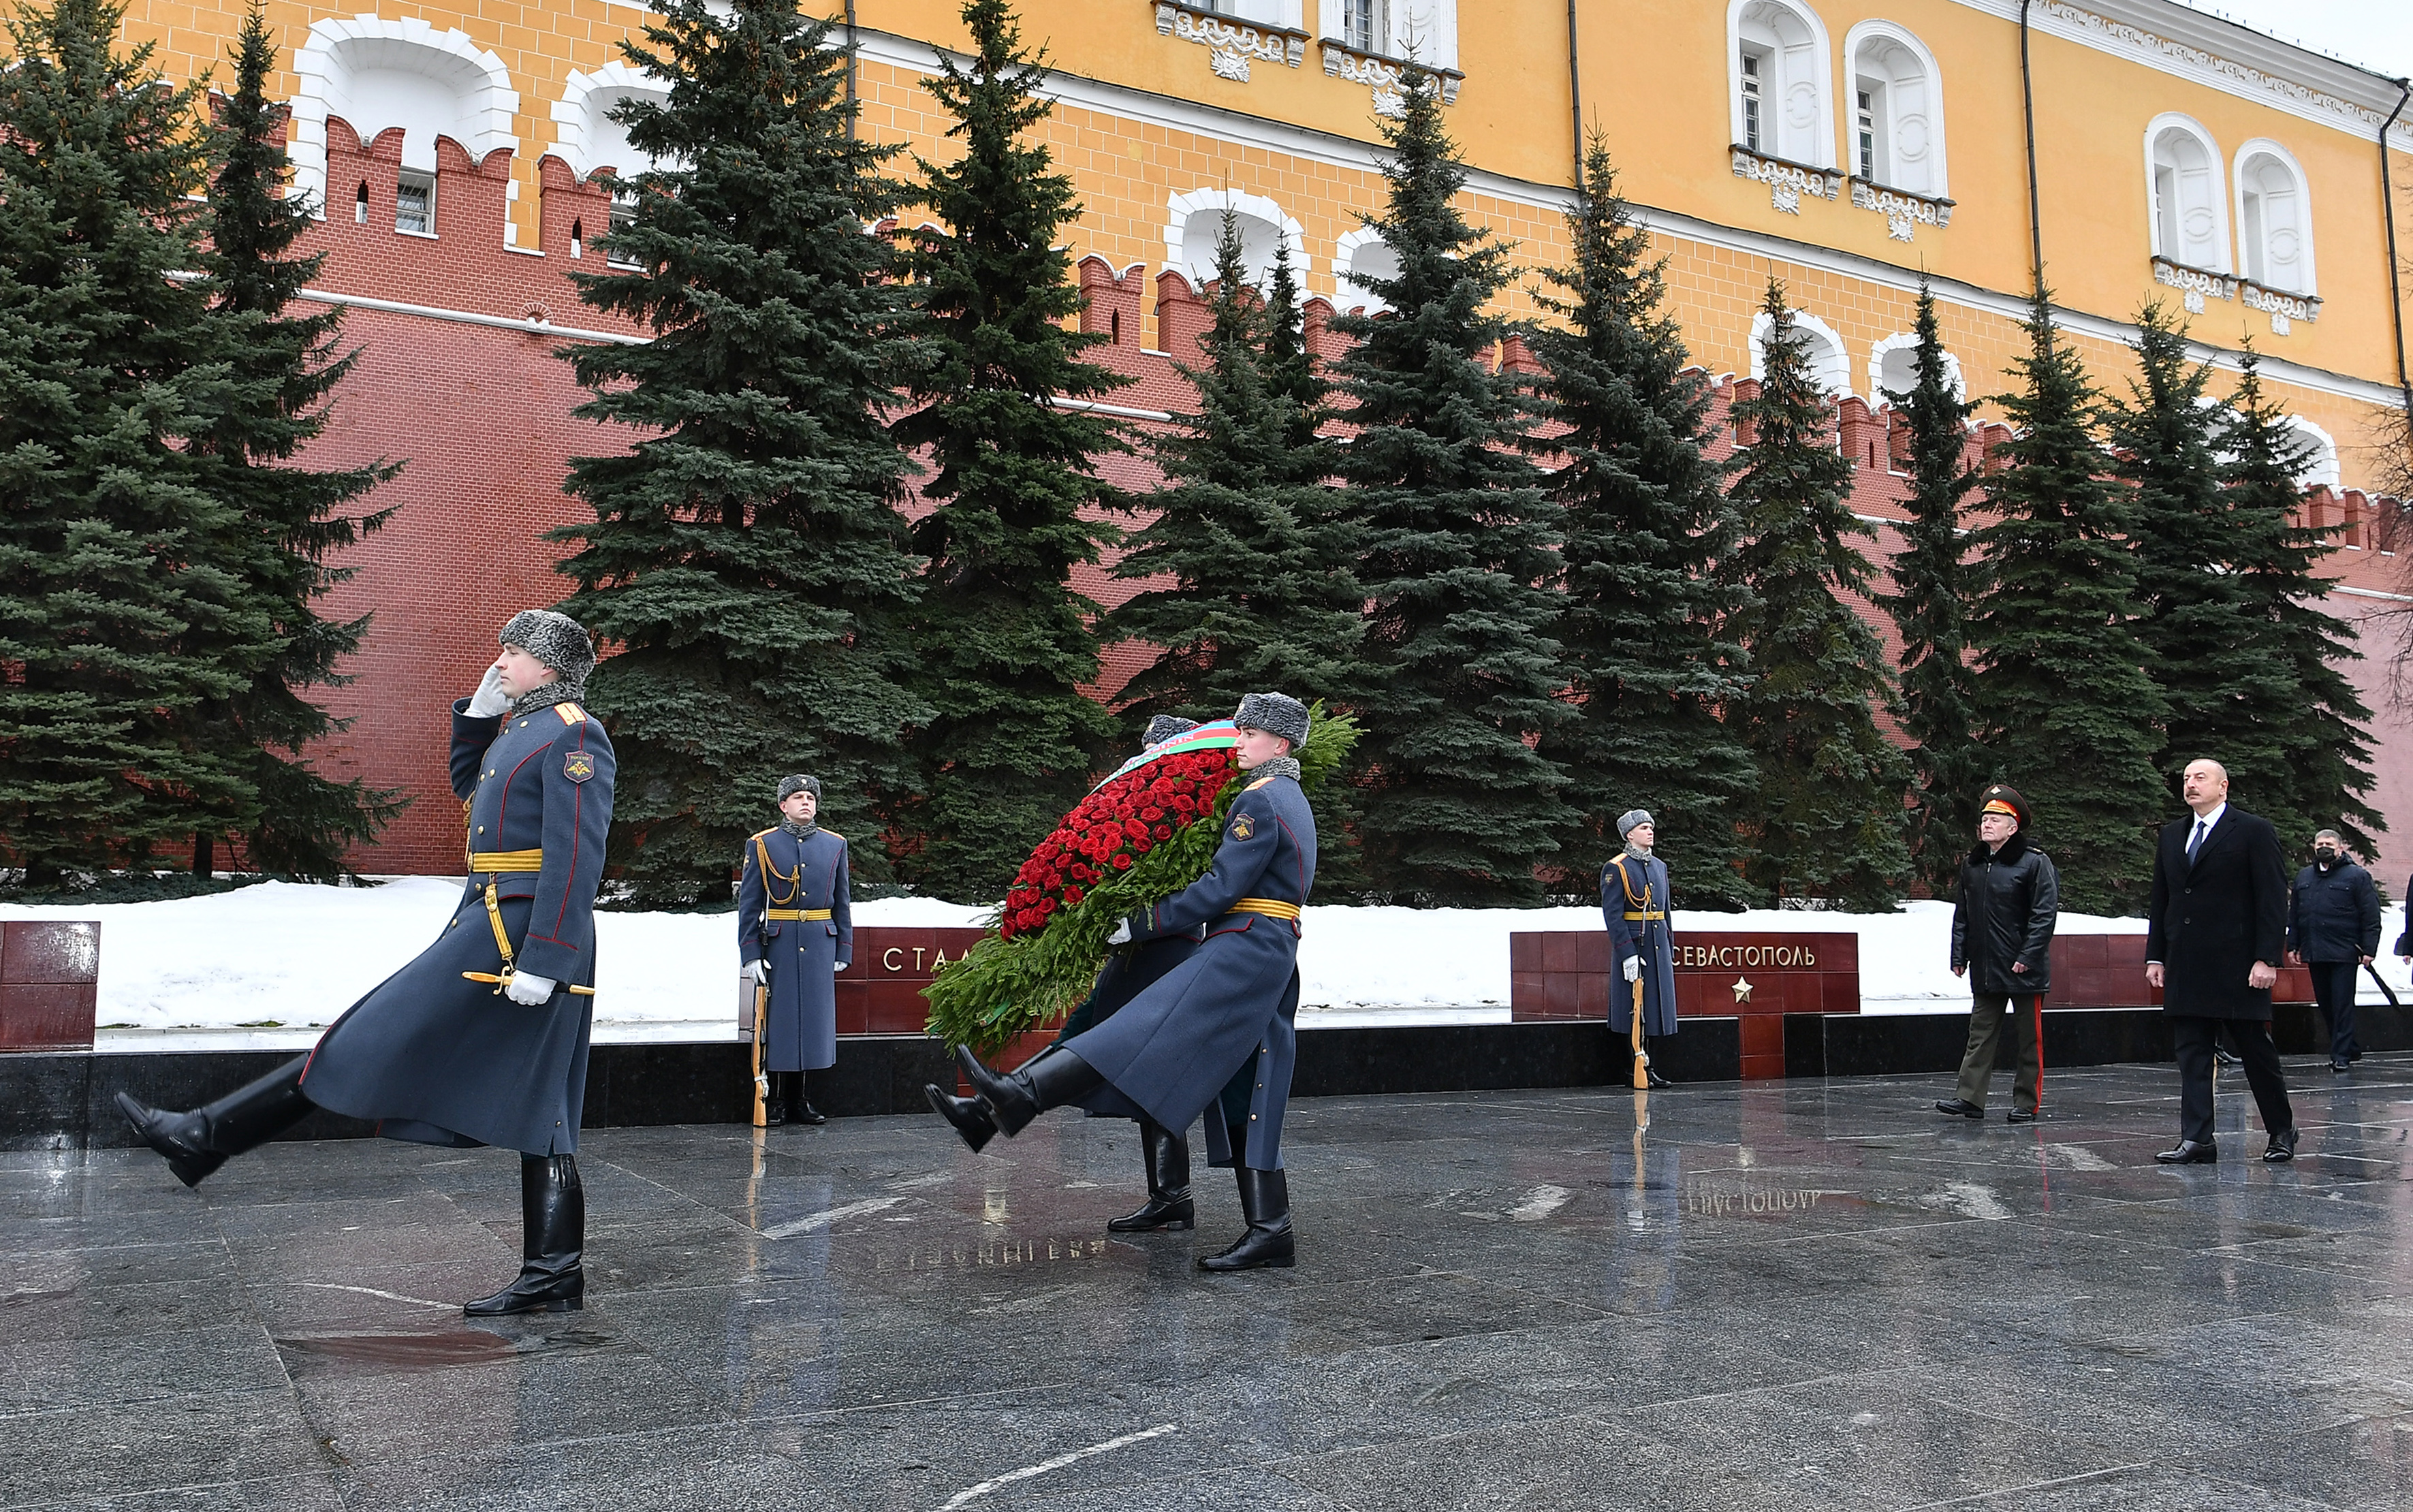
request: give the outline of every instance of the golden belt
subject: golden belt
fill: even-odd
[[[1623,916],[1626,920],[1635,922],[1663,920],[1667,916],[1661,911],[1627,911]]]
[[[1302,912],[1301,905],[1281,900],[1250,897],[1239,899],[1230,906],[1226,912],[1258,914],[1293,922],[1299,921]]]
[[[511,852],[469,853],[471,871],[489,875],[482,891],[483,901],[501,962],[499,973],[462,971],[463,979],[491,985],[496,996],[506,991],[516,971],[515,956],[501,917],[495,875],[506,873],[535,873],[541,870],[542,853],[540,848]],[[594,996],[594,987],[570,985],[562,989],[577,996]]]
[[[833,918],[833,911],[829,909],[785,909],[772,908],[765,911],[764,919],[775,922],[794,921],[827,921]]]
[[[540,848],[509,852],[470,852],[469,870],[474,873],[534,873],[541,870],[542,855]]]

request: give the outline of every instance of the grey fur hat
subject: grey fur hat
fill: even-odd
[[[1294,755],[1307,741],[1310,728],[1310,715],[1307,707],[1296,699],[1279,692],[1253,692],[1244,696],[1234,717],[1236,723],[1243,727],[1258,729],[1289,739]]]
[[[557,673],[562,683],[574,691],[581,691],[596,662],[593,642],[586,630],[572,618],[554,611],[529,608],[513,615],[498,635],[499,645],[517,647]]]
[[[800,774],[782,777],[777,785],[775,802],[783,802],[789,796],[800,791],[808,793],[819,802],[822,795],[822,784],[817,777]]]
[[[1144,746],[1152,747],[1198,728],[1198,721],[1170,715],[1160,714],[1151,719],[1143,737]]]
[[[1646,809],[1636,808],[1621,815],[1616,823],[1621,840],[1625,839],[1635,828],[1644,825],[1651,825],[1655,829],[1655,820]]]

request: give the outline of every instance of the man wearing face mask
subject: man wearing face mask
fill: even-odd
[[[2355,1006],[2359,971],[2376,957],[2382,910],[2375,883],[2366,869],[2347,859],[2340,834],[2326,828],[2315,837],[2315,864],[2301,870],[2291,894],[2286,941],[2289,961],[2308,968],[2317,1002],[2329,1020],[2332,1042],[2332,1072],[2343,1075],[2361,1053],[2355,1043]]]
[[[525,1264],[517,1280],[498,1293],[464,1305],[471,1316],[582,1308],[585,1202],[575,1159],[586,1075],[596,952],[593,912],[613,807],[615,756],[600,724],[578,704],[596,656],[585,628],[558,612],[526,610],[500,631],[501,651],[474,694],[452,706],[452,778],[465,808],[467,885],[453,916],[425,950],[339,1016],[309,1054],[208,1105],[184,1114],[153,1109],[122,1091],[116,1100],[137,1134],[187,1186],[295,1125],[315,1107],[375,1122],[381,1136],[448,1147],[498,1146],[521,1152]]]
[[[764,1099],[766,1126],[825,1123],[806,1094],[807,1073],[833,1066],[836,1057],[836,974],[851,963],[852,943],[847,841],[816,823],[822,784],[809,774],[782,778],[776,791],[781,823],[749,838],[743,849],[738,909],[738,940],[742,972],[768,991],[762,1066],[771,1087]]]
[[[1971,1023],[1956,1097],[1935,1104],[1937,1112],[1982,1120],[1985,1099],[2006,1028],[2018,1059],[2009,1123],[2025,1123],[2037,1117],[2041,1093],[2040,1002],[2050,990],[2050,952],[2057,923],[2057,872],[2048,855],[2025,837],[2030,815],[2022,795],[2006,784],[1994,784],[1981,793],[1977,844],[1963,862],[1951,934],[1951,964],[1955,976],[1969,975],[1973,996]]]

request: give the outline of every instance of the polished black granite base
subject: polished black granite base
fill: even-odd
[[[1056,1114],[976,1158],[927,1114],[767,1133],[724,1127],[591,1129],[585,1142],[590,1297],[583,1313],[468,1326],[454,1305],[510,1276],[519,1249],[515,1164],[509,1155],[354,1140],[274,1144],[188,1193],[148,1153],[111,1149],[0,1155],[0,1506],[245,1512],[894,1508],[901,1511],[1567,1508],[2376,1509],[2413,1506],[2413,1056],[2373,1056],[2347,1076],[2292,1060],[2302,1156],[2272,1167],[2235,1076],[2222,1079],[2218,1166],[2156,1167],[2177,1119],[2171,1071],[2133,1065],[2050,1073],[2046,1121],[2021,1129],[1936,1117],[1946,1077],[1695,1085],[1647,1096],[1607,1089],[1318,1099],[1295,1104],[1288,1128],[1299,1267],[1212,1279],[1191,1267],[1240,1227],[1224,1173],[1199,1170],[1200,1231],[1119,1238],[1103,1225],[1139,1195],[1133,1126]]]

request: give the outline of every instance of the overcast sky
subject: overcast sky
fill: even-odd
[[[2413,76],[2413,0],[2179,0],[2192,7],[2223,16],[2268,34],[2394,77]]]

